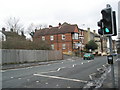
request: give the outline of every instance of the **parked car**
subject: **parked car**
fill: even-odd
[[[89,60],[94,59],[94,55],[91,53],[85,53],[83,56],[84,61],[85,60]]]

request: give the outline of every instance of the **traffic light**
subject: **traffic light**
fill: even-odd
[[[113,24],[112,15],[112,8],[110,7],[108,7],[106,8],[101,11],[102,15],[103,29],[103,34],[109,36],[113,35],[114,33],[113,29],[112,28],[112,22]]]
[[[97,21],[97,23],[100,28],[99,30],[98,28],[98,33],[101,35],[103,35],[103,24],[101,19],[98,23]]]
[[[113,27],[114,33],[112,36],[116,36],[117,35],[117,31],[116,22],[116,14],[114,10],[113,13],[113,23],[114,29]]]

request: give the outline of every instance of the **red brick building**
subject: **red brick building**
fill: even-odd
[[[50,24],[49,28],[46,28],[39,30],[36,31],[33,37],[33,39],[39,38],[40,40],[44,40],[50,43],[48,44],[51,44],[51,48],[54,50],[61,50],[65,53],[68,52],[72,52],[79,49],[78,46],[82,46],[80,45],[83,44],[83,40],[81,39],[85,39],[83,37],[83,32],[82,32],[83,30],[77,28],[79,27],[75,24],[76,25],[72,25],[67,23],[63,23],[62,26],[59,22],[59,26],[55,27],[52,27]]]

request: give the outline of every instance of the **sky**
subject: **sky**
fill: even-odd
[[[51,25],[54,26],[58,26],[58,23],[62,23],[66,22],[72,24],[77,24],[79,28],[87,29],[88,27],[92,29],[90,30],[96,30],[98,29],[97,24],[98,21],[102,18],[101,14],[101,10],[105,8],[106,6],[106,4],[110,4],[113,10],[116,11],[116,16],[118,13],[118,1],[120,1],[120,0],[0,0],[0,28],[5,27],[7,27],[6,26],[5,22],[11,17],[15,17],[20,19],[20,24],[21,22],[24,26],[26,31],[27,29],[27,28],[31,23],[36,24],[46,24],[47,26]]]

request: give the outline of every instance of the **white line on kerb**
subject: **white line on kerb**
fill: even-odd
[[[51,78],[59,79],[72,81],[79,82],[87,83],[87,81],[86,81],[75,79],[66,78],[62,77],[52,76],[39,74],[34,74],[32,75],[44,77]]]

